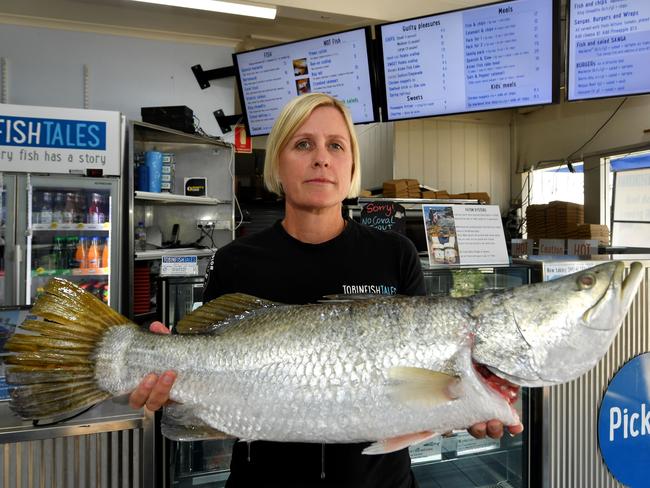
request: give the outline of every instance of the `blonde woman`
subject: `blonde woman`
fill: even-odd
[[[416,249],[408,239],[395,233],[378,231],[343,217],[342,202],[346,197],[354,197],[359,193],[361,168],[358,143],[348,110],[342,103],[327,95],[315,93],[297,97],[287,104],[276,121],[267,142],[264,178],[267,188],[285,199],[285,217],[266,230],[237,240],[219,250],[213,257],[206,275],[204,302],[226,293],[241,292],[282,303],[303,304],[316,302],[325,295],[366,293],[420,295],[425,293],[424,281]],[[369,456],[360,453],[369,444],[313,444],[258,441],[234,444],[228,487],[328,487],[409,488],[417,485],[410,468],[410,458],[407,449],[387,454]],[[167,401],[175,373],[166,371],[160,378],[150,375],[131,396],[131,405],[156,409]],[[503,425],[493,421],[475,426],[469,431],[478,437],[503,435]]]

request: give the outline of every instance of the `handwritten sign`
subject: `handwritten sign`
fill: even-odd
[[[533,239],[511,239],[511,256],[529,256],[533,255]]]
[[[565,243],[563,239],[539,239],[539,255],[564,255],[565,247]]]
[[[406,228],[406,211],[402,205],[392,202],[370,202],[365,205],[361,212],[361,224],[369,226],[381,230],[390,230],[405,234]]]
[[[567,255],[584,256],[589,256],[593,255],[598,254],[598,240],[593,239],[587,240],[582,240],[568,239],[567,244]]]

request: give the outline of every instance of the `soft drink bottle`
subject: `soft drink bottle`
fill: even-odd
[[[85,195],[81,193],[77,193],[75,196],[75,205],[76,211],[73,218],[73,223],[86,223],[86,210],[87,208]]]
[[[63,213],[65,205],[65,194],[58,192],[55,195],[54,206],[52,212],[52,222],[59,223],[63,222]]]
[[[108,268],[109,264],[109,255],[110,253],[109,238],[107,237],[104,242],[101,258],[101,267],[104,268]]]
[[[88,209],[88,223],[97,224],[104,223],[105,219],[104,214],[102,210],[102,200],[101,195],[97,193],[93,193],[91,197],[91,203]]]
[[[101,257],[99,248],[99,244],[100,238],[95,236],[96,237],[92,237],[91,243],[89,247],[86,255],[87,267],[95,269],[100,267],[101,261]]]
[[[65,251],[63,242],[63,238],[58,236],[54,238],[53,253],[54,268],[58,270],[67,269],[67,261],[65,257]]]
[[[51,193],[47,192],[43,192],[42,195],[41,207],[38,213],[38,222],[42,224],[52,224],[52,198]]]
[[[80,265],[76,258],[76,254],[79,241],[79,238],[76,236],[70,236],[66,238],[66,243],[65,245],[68,263],[67,267],[70,269],[79,268]]]
[[[74,193],[66,193],[65,200],[65,204],[62,215],[62,223],[69,224],[74,223],[75,219],[76,208],[75,201],[75,197]]]
[[[75,251],[74,260],[77,268],[83,269],[87,268],[86,255],[86,243],[87,237],[80,237]]]

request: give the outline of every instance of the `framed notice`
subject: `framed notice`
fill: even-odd
[[[507,265],[509,261],[499,207],[490,205],[422,205],[427,244],[430,265],[434,266],[447,265],[464,265],[469,266],[492,265]]]

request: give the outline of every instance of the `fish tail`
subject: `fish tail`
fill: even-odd
[[[5,350],[14,354],[4,357],[7,383],[12,386],[10,408],[22,417],[28,419],[54,418],[80,411],[111,396],[97,386],[95,378],[95,350],[107,330],[114,326],[127,325],[129,321],[91,294],[64,279],[54,278],[46,285],[44,294],[36,300],[32,312],[46,320],[26,320],[21,326],[21,331],[13,335],[5,344]]]

